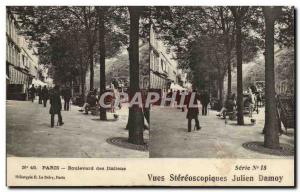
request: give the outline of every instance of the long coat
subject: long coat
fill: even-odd
[[[207,104],[211,101],[210,100],[208,93],[205,92],[201,94],[200,97],[200,101],[202,105],[209,105]]]
[[[29,92],[30,96],[34,96],[36,92],[36,89],[34,87],[30,87],[29,90]]]
[[[65,100],[69,100],[71,97],[71,89],[67,88],[65,89],[64,89],[63,93],[63,97]]]
[[[41,96],[42,90],[41,86],[40,88],[39,86],[36,91],[38,96]]]
[[[58,92],[54,92],[50,97],[50,104],[51,104],[49,112],[51,114],[56,114],[60,113],[60,112],[62,108],[61,100],[60,95]]]
[[[198,106],[196,107],[190,106],[190,102],[192,93],[189,93],[186,98],[187,98],[187,109],[188,109],[186,118],[188,119],[192,119],[197,118],[197,117],[199,114],[199,110]],[[194,91],[195,96],[192,102],[191,103],[193,103],[193,105],[197,105],[197,100],[200,100],[200,96],[195,92]]]
[[[47,88],[43,88],[42,91],[41,95],[44,100],[48,100],[49,96],[49,92]]]

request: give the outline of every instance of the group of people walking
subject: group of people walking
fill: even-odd
[[[65,111],[69,111],[70,107],[71,93],[71,89],[67,87],[61,91],[59,86],[54,86],[54,88],[48,90],[47,86],[42,87],[40,86],[39,85],[36,89],[34,85],[32,85],[29,89],[28,91],[30,99],[33,103],[37,95],[38,97],[38,102],[39,104],[43,104],[44,107],[47,107],[47,101],[50,100],[50,107],[49,111],[51,118],[51,126],[53,129],[54,125],[54,120],[56,113],[58,116],[58,123],[56,123],[60,126],[64,124],[61,113],[62,107],[61,96],[63,97],[64,101],[64,109]]]
[[[29,90],[29,97],[32,102],[34,102],[36,95],[38,96],[38,102],[39,104],[43,104],[44,107],[48,106],[47,105],[47,101],[49,98],[49,90],[46,85],[42,88],[42,86],[40,86],[37,88],[36,89],[32,83],[32,87]]]
[[[187,113],[186,117],[188,121],[188,132],[191,132],[192,122],[193,119],[195,122],[195,127],[196,131],[201,129],[200,123],[198,118],[199,114],[198,100],[201,103],[202,107],[202,115],[204,116],[208,115],[208,105],[210,102],[210,98],[209,94],[205,91],[203,91],[200,93],[194,88],[193,87],[192,91],[188,91],[184,90],[181,91],[177,90],[175,99],[177,107],[179,110],[180,108],[183,113],[187,108]],[[173,92],[171,89],[171,91],[167,93],[167,97],[172,97]],[[183,105],[180,103],[183,102]],[[190,100],[193,99],[193,101]]]

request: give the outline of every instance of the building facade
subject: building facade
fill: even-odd
[[[35,54],[35,48],[29,49],[29,45],[23,36],[19,35],[19,26],[17,22],[16,15],[12,14],[9,10],[7,10],[6,21],[6,75],[7,95],[7,99],[26,100],[28,96],[27,91],[32,82],[40,82],[38,75],[38,58]]]
[[[172,53],[168,53],[167,48],[164,44],[158,37],[158,35],[153,28],[152,26],[150,29],[150,88],[153,89],[159,90],[166,91],[170,89],[176,85],[175,87],[179,87],[179,84],[181,80],[181,75],[184,73],[179,73],[178,69],[177,68],[177,62],[173,59],[172,58]]]
[[[150,29],[150,89],[165,92],[171,89],[174,90],[179,90],[186,89],[188,84],[187,79],[187,74],[178,68],[178,64],[174,57],[172,52],[168,51],[168,47],[163,43],[163,41],[158,38],[158,35],[152,27]]]

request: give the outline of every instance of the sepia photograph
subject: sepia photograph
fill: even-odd
[[[73,6],[69,7],[57,6],[49,6],[45,7],[37,6],[14,6],[6,8],[6,45],[7,131],[7,155],[14,157],[40,157],[113,158],[125,158],[129,157],[144,158],[149,157],[148,147],[149,139],[149,110],[135,104],[129,105],[129,93],[133,94],[137,92],[145,95],[149,86],[149,20],[148,13],[141,7],[128,7]]]
[[[5,94],[7,181],[9,186],[285,186],[295,186],[296,122],[296,11],[294,6],[179,6],[171,5],[159,6],[153,5],[145,6],[113,5],[109,6],[91,5],[12,6],[5,6],[6,74]]]
[[[295,93],[294,16],[294,7],[195,7],[173,6],[175,7],[160,7],[151,27],[150,40],[150,90],[158,91],[167,101],[154,104],[151,111],[150,152],[151,158],[260,158],[294,158],[295,99]]]

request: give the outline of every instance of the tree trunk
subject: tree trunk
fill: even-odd
[[[84,102],[85,100],[85,85],[86,81],[85,77],[86,73],[83,61],[82,54],[81,52],[77,53],[79,54],[80,70],[80,81],[81,91],[80,89],[82,99],[83,99]],[[78,34],[77,32],[75,36],[76,46],[79,47],[79,43]]]
[[[84,70],[81,70],[81,95],[84,102],[85,100],[85,90],[86,86],[85,88],[86,80],[85,74]]]
[[[264,143],[265,147],[275,149],[279,148],[279,137],[278,133],[279,129],[277,111],[276,105],[275,90],[275,84],[274,61],[274,26],[275,18],[276,14],[274,8],[268,7],[264,7],[265,25],[265,79],[266,83],[265,88],[265,128]]]
[[[224,94],[223,96],[224,86],[224,75],[223,75],[219,73],[218,82],[219,99],[221,105],[223,106],[224,96],[223,98]]]
[[[98,28],[99,32],[99,46],[100,64],[100,96],[105,93],[106,85],[105,66],[105,54],[106,50],[105,45],[105,33],[104,18],[104,14],[105,16],[104,10],[100,10],[99,6],[97,10],[98,10],[99,24]],[[100,120],[107,120],[107,118],[106,109],[100,106]]]
[[[232,82],[231,78],[232,80],[231,71],[231,51],[229,50],[227,50],[227,81],[228,79],[227,84],[227,95],[229,95],[232,93],[231,86]],[[229,49],[228,47],[227,49]]]
[[[130,16],[130,34],[129,57],[130,64],[129,69],[130,77],[129,96],[130,100],[139,90],[139,21],[142,7],[135,7],[131,6],[128,7]],[[129,108],[129,116],[127,125],[129,130],[129,137],[128,142],[135,144],[144,144],[143,136],[144,126],[144,116],[142,110],[139,105],[134,105]]]
[[[94,89],[94,65],[92,64],[94,64],[93,60],[94,62],[93,55],[93,46],[91,45],[89,45],[88,54],[89,54],[88,59],[89,59],[90,75],[90,91],[93,91]],[[89,39],[89,44],[93,44],[92,43]]]
[[[243,105],[243,85],[242,66],[242,49],[241,45],[242,43],[241,24],[241,19],[242,18],[238,17],[236,19],[236,45],[237,63],[237,124],[240,125],[244,125],[244,121],[243,110],[244,106]]]

